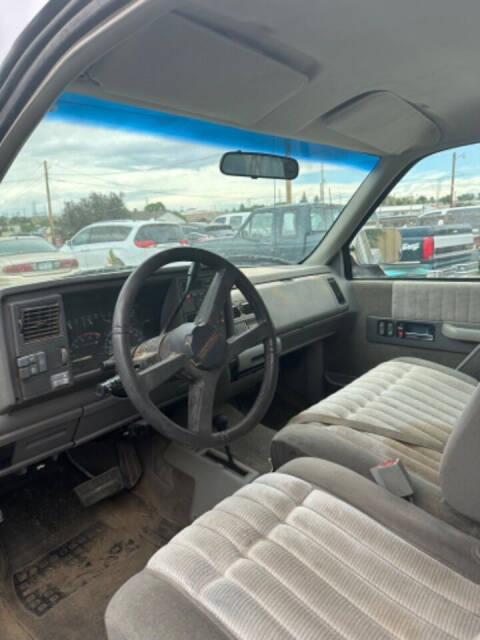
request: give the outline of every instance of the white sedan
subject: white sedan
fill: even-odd
[[[7,285],[21,284],[51,277],[63,276],[78,271],[78,262],[71,252],[59,251],[51,244],[41,237],[35,236],[19,236],[0,237],[0,285]]]

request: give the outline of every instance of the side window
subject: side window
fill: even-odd
[[[283,238],[294,238],[298,235],[297,232],[297,217],[295,212],[283,212],[282,217],[280,228],[280,236]]]
[[[179,242],[182,236],[182,230],[180,225],[168,224],[151,224],[142,226],[138,231],[135,237],[135,241],[148,242],[153,242],[157,244],[173,242]]]
[[[350,246],[353,277],[404,278],[450,278],[479,277],[480,217],[480,194],[477,178],[480,168],[480,143],[434,154],[420,161],[406,174],[358,232]]]
[[[131,230],[130,227],[113,225],[105,226],[102,225],[91,229],[90,243],[95,243],[116,242],[123,241],[127,238]]]
[[[229,223],[233,230],[234,229],[238,229],[241,225],[243,221],[243,220],[242,216],[238,216],[232,215],[229,220]]]
[[[225,216],[223,216],[215,219],[215,223],[222,224],[224,224],[226,219]]]
[[[84,229],[76,234],[72,239],[70,243],[71,245],[72,246],[78,246],[82,245],[89,244],[90,240],[90,229]]]
[[[248,224],[245,230],[245,236],[252,240],[265,240],[273,237],[273,212],[259,212],[252,215]]]

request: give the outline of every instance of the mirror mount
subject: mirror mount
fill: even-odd
[[[220,163],[220,170],[223,174],[234,176],[249,177],[253,179],[264,178],[287,180],[293,180],[298,176],[299,168],[298,163],[295,159],[290,157],[271,154],[249,152],[236,151],[225,153],[222,157]]]

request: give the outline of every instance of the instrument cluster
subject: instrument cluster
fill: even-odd
[[[77,375],[101,369],[105,363],[111,359],[113,354],[112,343],[112,324],[114,308],[120,289],[109,287],[91,290],[84,293],[64,294],[63,297],[70,354],[73,374]],[[130,331],[131,346],[134,347],[159,333],[160,329],[163,304],[170,282],[162,282],[144,287],[131,314]]]

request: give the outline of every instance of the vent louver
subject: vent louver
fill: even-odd
[[[50,337],[55,337],[60,335],[60,308],[58,304],[47,305],[27,308],[22,310],[21,317],[21,329],[25,343]]]

